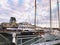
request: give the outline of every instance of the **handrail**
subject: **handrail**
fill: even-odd
[[[36,41],[31,44],[32,45],[37,42],[41,40],[41,39],[45,39],[43,38],[40,39]]]
[[[21,36],[16,36],[18,37],[29,36],[38,36],[36,35],[19,35]]]
[[[17,38],[20,39],[30,39],[34,37],[28,37],[26,38]]]
[[[21,44],[24,44],[35,39],[36,38],[41,36],[36,36],[38,37],[34,37],[34,38],[23,43]]]
[[[6,40],[10,42],[10,40],[5,37],[4,36],[0,34],[0,36],[4,38]]]

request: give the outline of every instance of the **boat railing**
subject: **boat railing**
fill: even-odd
[[[33,45],[38,42],[41,42],[39,41],[45,38],[42,38],[32,43],[31,45]]]
[[[21,44],[16,44],[19,45],[30,45],[34,42],[40,39],[42,37],[40,35],[34,36],[33,35],[30,37],[29,38],[30,35],[27,37],[24,36],[22,39],[21,35],[19,39],[19,35],[17,39],[17,40],[21,40],[19,41],[21,42],[17,41]],[[26,40],[25,42],[22,41]],[[25,37],[25,38],[24,39],[24,37]],[[27,39],[28,39],[29,40],[27,40]]]

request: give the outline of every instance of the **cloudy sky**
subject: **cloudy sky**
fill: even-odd
[[[34,24],[34,18],[35,14],[34,10],[35,12],[34,7],[34,1],[36,0],[0,0],[0,23],[5,22],[9,22],[10,17],[15,17],[17,20],[17,22],[28,22],[32,24]],[[38,25],[42,27],[49,27],[50,25],[50,14],[49,10],[50,12],[49,6],[50,8],[49,4],[49,0],[37,0],[37,13],[36,11],[37,15],[36,13],[37,21],[37,25]],[[52,0],[52,27],[58,27],[58,22],[57,9],[57,0]],[[59,1],[60,3],[60,0]]]

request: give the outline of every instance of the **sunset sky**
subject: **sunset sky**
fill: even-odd
[[[0,0],[0,23],[5,22],[9,22],[10,17],[15,17],[17,20],[17,22],[28,22],[32,24],[34,24],[34,15],[35,17],[34,6],[35,5],[34,2],[36,0]],[[49,27],[50,25],[50,11],[49,13],[50,9],[48,8],[50,8],[49,4],[49,0],[37,0],[36,4],[37,2],[37,13],[36,11],[37,15],[36,13],[37,21],[37,25],[41,26],[42,27]],[[58,27],[58,22],[57,9],[57,0],[52,0],[52,5],[51,3],[52,7],[52,27]],[[60,0],[59,1],[60,3]]]

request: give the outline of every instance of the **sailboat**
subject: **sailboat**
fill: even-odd
[[[51,17],[52,19],[51,15],[52,17],[51,12],[52,14],[51,9],[51,0],[50,1],[50,33],[44,33],[46,34],[42,35],[42,38],[38,40],[31,44],[32,45],[58,45],[56,44],[60,43],[60,36],[57,36],[50,34],[52,30],[52,24],[51,19],[52,21]],[[59,1],[57,0],[58,12],[58,18],[59,16]],[[36,5],[35,7],[36,10]],[[36,2],[34,3],[36,4]],[[59,18],[57,19],[59,20]],[[36,1],[37,0],[35,0],[35,1]],[[35,12],[36,12],[36,11],[35,10]],[[60,23],[60,22],[59,22],[59,23]]]
[[[17,45],[54,45],[58,43],[60,43],[60,37],[58,36],[53,35],[49,33],[44,33],[46,34],[39,36],[41,35],[22,35],[18,34],[17,37],[17,43],[16,41]],[[51,13],[52,13],[51,10],[51,0],[50,1],[50,33],[52,30],[52,26],[51,28],[52,24],[51,19],[52,21],[51,16],[52,16]],[[34,28],[36,32],[36,0],[35,1],[35,21],[34,19],[35,28]],[[59,8],[59,1],[57,0],[57,4]],[[59,14],[58,13],[58,15],[59,15]],[[28,33],[29,33],[29,32],[28,31]],[[39,37],[39,38],[38,39],[38,37]]]

